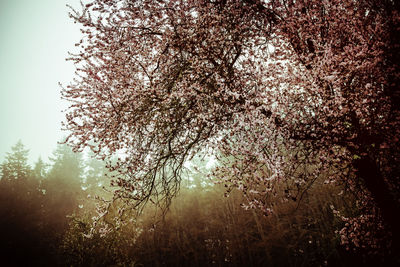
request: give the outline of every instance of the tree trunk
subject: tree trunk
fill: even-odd
[[[393,246],[394,252],[400,248],[400,233],[399,229],[400,225],[400,208],[397,200],[393,196],[387,186],[382,175],[375,162],[368,157],[363,157],[360,159],[356,160],[355,165],[357,172],[358,177],[363,181],[365,186],[371,193],[377,205],[381,212],[382,217],[385,222],[391,229],[393,236]]]

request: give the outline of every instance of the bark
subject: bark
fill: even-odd
[[[397,200],[393,196],[385,183],[384,178],[382,174],[373,160],[368,157],[363,157],[360,159],[356,160],[355,165],[357,172],[358,177],[363,181],[365,186],[371,193],[377,205],[381,212],[382,217],[384,221],[391,229],[393,236],[393,245],[394,251],[400,249],[400,233],[399,229],[400,225],[400,208]]]

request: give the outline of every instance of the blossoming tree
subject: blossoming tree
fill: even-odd
[[[230,188],[237,187],[245,193],[251,206],[270,213],[265,198],[279,188],[276,184],[284,181],[288,186],[287,197],[298,200],[313,181],[322,176],[328,182],[343,183],[360,198],[361,205],[377,221],[383,220],[397,239],[399,219],[395,215],[399,213],[399,112],[400,96],[398,87],[399,71],[399,5],[396,1],[308,0],[219,0],[137,0],[94,0],[83,6],[81,11],[72,10],[71,17],[82,26],[83,39],[77,44],[81,51],[69,57],[77,66],[76,79],[62,90],[63,97],[72,103],[67,112],[65,128],[71,132],[67,141],[77,150],[88,147],[102,159],[118,154],[120,158],[108,167],[120,173],[113,182],[120,188],[115,193],[116,198],[131,199],[136,206],[149,201],[169,200],[177,192],[184,163],[200,152],[214,153],[219,163],[213,175]]]

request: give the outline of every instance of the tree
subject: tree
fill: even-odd
[[[12,192],[18,198],[30,197],[29,194],[35,195],[38,187],[38,180],[33,177],[31,167],[28,163],[28,156],[29,150],[24,148],[25,147],[21,141],[19,141],[11,148],[11,152],[8,152],[5,160],[1,166],[1,178],[0,182],[3,186],[3,190]],[[7,200],[11,202],[11,199]]]
[[[161,193],[168,199],[177,192],[184,162],[203,150],[215,155],[221,162],[214,175],[222,181],[245,192],[251,206],[270,212],[264,201],[267,196],[282,188],[275,183],[287,184],[287,197],[297,200],[318,177],[345,184],[349,190],[360,197],[360,208],[367,212],[373,207],[372,215],[378,223],[382,218],[393,232],[394,240],[400,240],[397,228],[399,208],[399,96],[398,82],[399,76],[399,5],[396,1],[353,0],[309,1],[210,0],[194,1],[116,1],[96,0],[84,6],[82,12],[73,11],[70,16],[83,27],[84,37],[78,45],[82,50],[70,58],[77,66],[77,79],[61,92],[72,104],[66,116],[65,129],[72,131],[67,141],[78,151],[87,146],[102,159],[118,153],[122,157],[110,168],[121,172],[115,183],[122,188],[116,191],[118,197],[133,199],[137,205]]]
[[[88,158],[85,163],[86,163],[85,176],[85,183],[84,185],[86,189],[90,194],[94,194],[98,193],[102,191],[103,187],[108,187],[110,183],[110,182],[107,178],[108,171],[106,167],[106,163],[95,158],[95,154],[89,153]]]
[[[1,167],[0,194],[0,235],[2,241],[0,245],[0,254],[3,264],[12,266],[17,265],[26,265],[27,261],[34,265],[42,265],[43,260],[48,255],[46,249],[48,248],[42,238],[44,231],[42,227],[43,223],[42,219],[43,195],[39,188],[39,178],[29,165],[27,161],[28,157],[28,151],[24,146],[20,140],[18,143],[12,147],[11,152],[7,154],[6,158]]]
[[[41,179],[45,178],[46,174],[46,172],[48,165],[44,162],[43,161],[41,157],[39,157],[33,169],[33,172],[36,177],[41,180]]]
[[[21,181],[22,180],[26,180],[30,173],[31,169],[27,162],[29,150],[25,149],[25,148],[21,141],[19,141],[11,148],[12,152],[7,153],[6,159],[1,166],[1,173],[2,171],[1,180],[4,182],[11,182],[15,180]]]
[[[48,222],[47,227],[52,230],[52,232],[60,234],[67,229],[68,224],[68,220],[67,216],[77,211],[82,197],[81,176],[83,172],[81,155],[72,152],[71,148],[65,145],[58,145],[51,158],[52,163],[46,178],[42,181],[41,186],[42,189],[45,193],[43,211],[43,221]],[[60,238],[57,236],[52,236],[50,233],[50,238]]]
[[[50,159],[52,162],[52,166],[48,173],[49,179],[54,179],[59,180],[56,182],[60,182],[73,188],[73,190],[80,188],[81,180],[81,176],[83,172],[83,167],[81,154],[74,153],[69,146],[59,144]],[[65,188],[62,189],[65,190]]]

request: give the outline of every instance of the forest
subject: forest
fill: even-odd
[[[2,258],[11,266],[371,266],[400,266],[400,134],[400,2],[391,0],[92,0],[82,2],[80,7],[68,6],[71,23],[79,24],[81,36],[66,60],[75,66],[74,78],[67,84],[60,83],[61,98],[70,105],[63,111],[65,118],[62,125],[65,135],[48,161],[38,160],[32,167],[27,163],[28,151],[20,141],[12,147],[0,167]]]
[[[315,182],[305,193],[301,201],[283,201],[284,197],[278,194],[268,200],[275,211],[267,216],[259,210],[242,207],[247,203],[240,191],[234,190],[227,195],[226,187],[211,180],[208,175],[210,168],[204,158],[194,159],[181,185],[180,192],[166,209],[149,202],[139,215],[134,209],[121,216],[117,211],[120,204],[117,200],[102,221],[102,225],[93,231],[94,224],[104,201],[113,199],[113,191],[118,189],[110,185],[110,173],[104,162],[80,153],[75,153],[66,145],[59,144],[47,163],[39,158],[33,166],[28,165],[28,149],[19,141],[7,155],[1,166],[0,193],[0,215],[1,257],[3,266],[346,266],[355,265],[394,266],[399,255],[392,254],[387,241],[388,235],[383,227],[377,229],[373,223],[365,224],[358,230],[372,239],[361,240],[358,247],[352,245],[342,236],[350,218],[359,215],[356,198],[342,186],[328,183],[322,179]]]

